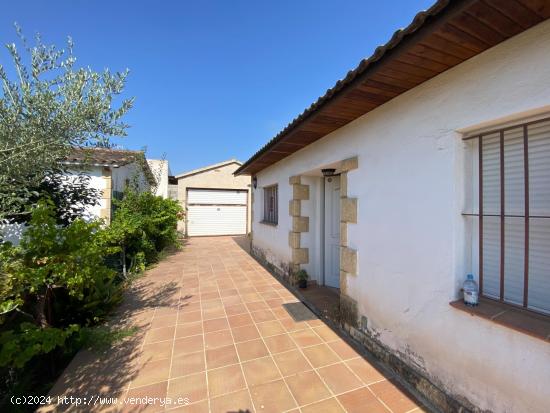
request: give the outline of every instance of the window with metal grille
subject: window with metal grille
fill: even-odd
[[[472,272],[477,272],[481,296],[544,313],[550,313],[550,120],[548,118],[483,133],[466,138],[471,148],[469,163],[471,167],[471,191],[467,191],[467,202],[470,206],[470,212],[464,214],[470,222],[471,262]]]
[[[263,221],[267,223],[276,224],[278,223],[278,188],[277,184],[272,186],[266,187],[264,189],[264,210]]]

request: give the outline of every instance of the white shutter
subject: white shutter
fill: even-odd
[[[209,236],[246,234],[247,226],[247,206],[248,192],[245,190],[223,190],[201,189],[189,189],[187,193],[187,234],[190,236]]]
[[[503,133],[504,159],[504,215],[517,215],[521,217],[514,217],[506,216],[504,220],[504,300],[519,305],[523,305],[525,238],[525,187],[524,164],[524,138],[523,127],[519,127],[508,130]]]
[[[500,236],[500,217],[484,216],[500,214],[500,135],[496,133],[482,137],[482,159],[483,201],[483,290],[485,295],[499,299],[500,293]]]
[[[528,126],[529,146],[529,208],[530,216],[550,216],[550,121],[532,124]],[[530,218],[529,233],[529,278],[528,307],[541,311],[550,312],[550,218]]]
[[[247,191],[243,190],[226,190],[204,189],[189,189],[187,196],[187,205],[197,204],[224,205],[247,205]]]

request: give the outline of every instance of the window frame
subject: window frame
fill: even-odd
[[[278,224],[278,184],[272,184],[274,185],[264,186],[263,189],[263,212],[262,223],[270,225],[277,226]]]
[[[505,125],[480,131],[476,133],[470,133],[463,137],[463,141],[477,140],[477,154],[472,152],[472,156],[476,157],[477,179],[477,213],[462,213],[463,216],[478,217],[478,238],[477,242],[478,258],[478,273],[480,298],[497,302],[504,305],[521,309],[534,314],[550,317],[550,312],[529,307],[529,256],[530,236],[529,227],[531,218],[541,218],[550,219],[550,215],[530,215],[529,147],[529,125],[550,121],[550,117],[546,116],[533,120],[524,120]],[[523,254],[523,300],[522,305],[516,304],[505,299],[505,282],[504,278],[505,272],[504,260],[505,254],[505,224],[506,218],[523,218],[524,237]],[[504,135],[508,131],[521,129],[523,136],[523,186],[524,196],[523,214],[507,214],[505,208],[505,186]],[[499,217],[500,240],[499,297],[497,298],[484,294],[483,275],[483,246],[484,236],[483,229],[484,217]],[[483,156],[483,137],[497,134],[499,138],[499,168],[500,214],[484,213],[483,204],[484,195]],[[468,248],[473,249],[475,244],[470,244]],[[473,175],[470,183],[474,183]]]

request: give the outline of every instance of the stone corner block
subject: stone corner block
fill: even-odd
[[[347,172],[342,172],[340,175],[340,197],[342,198],[347,197],[348,193],[348,187],[347,176]]]
[[[350,158],[341,161],[341,165],[340,167],[341,171],[347,171],[355,169],[359,168],[358,167],[358,156]]]
[[[353,249],[346,247],[340,247],[340,269],[345,272],[351,275],[357,275],[357,251]]]
[[[341,222],[340,225],[340,245],[343,246],[347,246],[347,223]]]
[[[349,223],[357,223],[357,198],[341,198],[341,221]]]
[[[301,202],[298,200],[294,200],[294,199],[289,201],[289,215],[295,217],[300,216],[301,214]]]
[[[294,232],[290,231],[289,234],[289,246],[292,248],[300,248],[300,233],[298,232]]]
[[[302,232],[308,232],[309,230],[309,217],[298,217],[294,216],[292,220],[292,231],[301,233]]]
[[[308,185],[298,184],[294,184],[293,187],[293,199],[296,200],[309,200],[309,187]]]
[[[289,184],[291,185],[300,184],[301,182],[301,177],[298,175],[294,176],[289,177]]]
[[[308,248],[296,248],[292,249],[292,262],[295,264],[307,264],[309,261],[309,252]]]

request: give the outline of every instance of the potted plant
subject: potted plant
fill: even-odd
[[[296,280],[297,278],[299,288],[303,288],[301,289],[307,288],[307,284],[308,276],[307,272],[304,270],[302,269],[298,271],[296,275]]]

